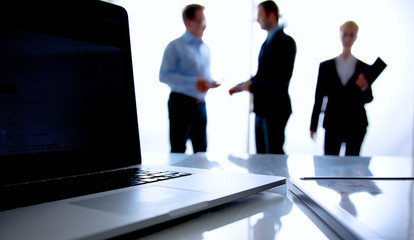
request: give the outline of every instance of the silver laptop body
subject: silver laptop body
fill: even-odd
[[[0,154],[1,172],[0,239],[102,239],[121,235],[146,228],[235,200],[285,183],[284,177],[216,172],[204,170],[162,166],[151,166],[150,162],[142,163],[138,130],[127,12],[121,7],[98,1],[9,1],[0,7]],[[102,183],[98,188],[95,183]]]

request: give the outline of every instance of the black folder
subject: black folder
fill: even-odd
[[[387,65],[379,56],[374,63],[364,72],[365,76],[371,85],[373,83],[386,67]]]

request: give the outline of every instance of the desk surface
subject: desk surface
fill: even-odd
[[[143,238],[170,239],[271,239],[335,239],[339,236],[299,199],[284,186],[270,190],[264,193],[240,200],[195,216],[161,230],[156,230]],[[154,154],[148,153],[143,155],[143,164],[161,164],[208,169],[219,171],[231,171],[283,176],[289,178],[312,177],[350,177],[375,178],[414,177],[413,158],[375,157],[371,158],[361,157],[343,157],[296,155],[231,155],[207,153],[201,153],[193,155],[177,154]]]

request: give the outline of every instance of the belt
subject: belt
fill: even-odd
[[[184,94],[173,92],[171,92],[170,97],[177,98],[178,98],[185,101],[194,102],[198,104],[200,103],[204,103],[205,101],[205,99],[195,98],[189,96]]]

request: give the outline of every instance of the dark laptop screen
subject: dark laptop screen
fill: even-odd
[[[93,1],[81,4],[77,1],[22,1],[16,1],[14,5],[7,6],[2,9],[0,40],[0,150],[2,180],[7,183],[44,179],[109,169],[140,163],[139,142],[131,59],[127,15],[123,9],[113,5]]]

